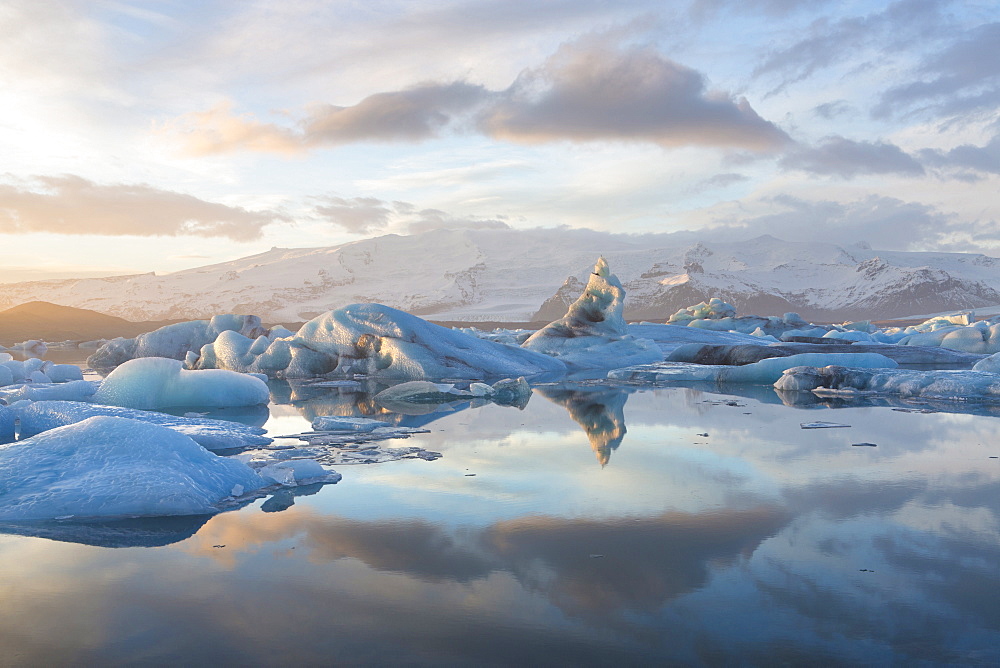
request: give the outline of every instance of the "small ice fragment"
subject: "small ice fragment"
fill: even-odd
[[[834,428],[849,427],[852,425],[821,421],[816,421],[814,422],[800,423],[800,427],[803,429]]]
[[[852,447],[877,447],[877,444],[868,442],[862,442],[860,443],[854,443],[853,442]]]
[[[708,437],[709,435],[707,432],[705,433],[700,433],[696,434],[697,436],[704,437]]]
[[[591,554],[590,553],[589,558],[602,558],[606,555],[600,554]]]

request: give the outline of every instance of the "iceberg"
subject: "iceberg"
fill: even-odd
[[[157,409],[186,406],[211,407],[232,407],[265,404],[269,401],[269,392],[265,382],[254,376],[221,369],[192,371],[183,368],[183,363],[174,359],[154,357],[135,358],[120,365],[106,377],[93,397],[94,402],[108,405],[144,409]]]
[[[232,332],[202,347],[199,357],[189,357],[188,367],[198,369],[222,368],[263,373],[271,377],[288,378],[362,375],[375,378],[394,379],[432,379],[451,378],[472,380],[491,377],[532,376],[548,373],[565,373],[566,365],[547,355],[482,339],[430,323],[416,316],[379,304],[352,304],[323,314],[304,324],[292,338],[281,338],[271,341],[248,338]]]
[[[607,369],[647,363],[662,360],[662,352],[652,340],[638,339],[629,334],[623,316],[625,292],[617,276],[611,273],[605,260],[602,256],[596,263],[587,285],[580,297],[570,306],[565,316],[547,325],[532,335],[522,344],[522,348],[558,358],[571,367],[583,369]]]
[[[845,354],[829,353],[805,353],[782,357],[775,357],[740,366],[691,364],[665,362],[657,364],[631,367],[609,371],[608,378],[615,380],[648,383],[675,382],[691,382],[742,383],[764,385],[774,384],[788,369],[827,366],[831,364],[849,364],[860,368],[893,369],[899,365],[893,360],[875,353]]]
[[[98,369],[110,369],[134,358],[161,357],[183,360],[189,351],[196,351],[206,344],[212,342],[224,331],[235,331],[252,338],[269,333],[262,326],[259,316],[226,314],[215,316],[208,320],[198,320],[172,324],[140,335],[132,339],[116,338],[101,345],[87,360],[90,367]]]
[[[78,423],[57,428],[27,439],[0,446],[0,519],[7,521],[36,520],[70,517],[128,517],[213,514],[221,510],[223,502],[264,487],[267,482],[245,464],[210,453],[188,437],[158,425],[117,417],[92,417]]]
[[[832,365],[820,368],[806,367],[790,367],[774,384],[774,388],[780,392],[793,391],[808,391],[818,395],[891,394],[903,397],[921,397],[947,399],[1000,399],[1000,375],[983,371],[967,370],[934,370],[930,371],[899,369],[862,369]]]
[[[74,424],[95,416],[106,416],[126,418],[158,425],[187,435],[208,450],[236,449],[270,444],[272,439],[263,435],[264,429],[222,420],[182,417],[134,409],[68,401],[40,401],[13,408],[19,422],[21,439],[66,425]]]

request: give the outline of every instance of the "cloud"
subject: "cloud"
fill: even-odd
[[[735,228],[754,234],[766,233],[790,241],[819,241],[848,245],[864,240],[875,248],[890,250],[921,250],[940,247],[948,238],[962,227],[947,215],[928,205],[875,195],[870,195],[853,201],[807,200],[787,195],[781,195],[763,199],[760,204],[773,211],[764,215],[716,220],[726,227],[713,230],[711,236],[731,239]]]
[[[1000,174],[1000,135],[996,135],[993,139],[983,146],[977,146],[969,144],[961,145],[947,151],[928,149],[921,151],[920,156],[929,165],[937,167],[953,168],[983,173]],[[967,180],[979,178],[973,175],[968,175]]]
[[[362,141],[419,141],[436,137],[449,130],[476,131],[493,138],[518,143],[621,141],[651,143],[667,147],[696,145],[770,152],[791,140],[775,125],[761,118],[745,99],[734,99],[724,92],[708,91],[703,74],[665,58],[651,48],[617,47],[604,38],[590,38],[564,45],[538,69],[523,70],[508,89],[496,91],[463,81],[423,84],[403,90],[376,93],[351,106],[323,105],[313,107],[294,129],[259,121],[249,114],[235,115],[229,102],[206,111],[187,114],[162,125],[160,130],[178,137],[187,154],[202,155],[240,150],[285,153]]]
[[[418,218],[408,224],[407,233],[414,234],[440,229],[509,229],[509,225],[501,220],[495,219],[465,218],[457,218],[437,209],[424,209],[417,213]]]
[[[75,175],[35,177],[31,187],[0,183],[0,233],[22,233],[45,232],[75,235],[195,236],[228,238],[237,241],[246,241],[259,238],[263,227],[271,222],[288,219],[284,214],[274,211],[254,211],[207,201],[186,194],[159,189],[143,184],[99,185]]]
[[[429,84],[401,91],[380,93],[367,97],[356,105],[348,107],[326,105],[316,108],[303,125],[303,142],[310,146],[332,145],[360,141],[417,141],[437,136],[441,130],[453,120],[456,114],[482,102],[488,94],[483,87],[460,82],[445,85]]]
[[[384,229],[388,224],[392,211],[383,201],[376,198],[364,197],[357,197],[348,199],[337,197],[327,197],[323,203],[314,208],[314,213],[320,217],[352,233],[365,234]]]
[[[848,63],[857,66],[859,57],[870,59],[862,62],[862,66],[881,66],[886,59],[887,47],[895,51],[902,51],[915,44],[924,49],[929,40],[947,35],[951,24],[939,13],[940,0],[899,0],[876,12],[861,16],[852,16],[832,20],[828,17],[820,17],[810,24],[803,38],[787,46],[773,50],[754,68],[753,77],[778,76],[781,82],[770,93],[781,92],[788,86],[811,77],[818,71]]]
[[[849,179],[861,174],[887,174],[920,175],[924,173],[923,167],[912,157],[893,144],[881,142],[853,141],[836,135],[824,138],[817,147],[800,147],[793,150],[780,160],[780,165],[787,169],[797,169],[820,175],[834,175]]]
[[[999,22],[982,25],[964,33],[960,38],[941,51],[924,59],[916,73],[917,77],[914,81],[893,87],[883,93],[878,104],[873,110],[874,117],[888,117],[921,104],[932,108],[940,114],[949,114],[993,109],[1000,101],[1000,27]]]
[[[569,140],[574,141],[617,140],[648,142],[665,146],[702,145],[765,151],[775,149],[790,140],[785,133],[756,114],[745,99],[733,100],[727,93],[707,92],[704,76],[694,70],[664,58],[650,48],[617,48],[596,40],[566,44],[539,69],[522,72],[512,86],[501,94],[499,101],[480,118],[479,125],[483,132],[493,137],[523,143]]]

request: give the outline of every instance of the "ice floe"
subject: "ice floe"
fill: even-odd
[[[945,399],[1000,399],[1000,375],[983,371],[967,370],[937,370],[929,371],[902,369],[863,369],[833,365],[822,367],[795,367],[787,369],[774,384],[775,389],[781,392],[796,391],[808,391],[819,395],[884,394],[892,394],[904,397],[923,397]]]
[[[708,381],[724,384],[729,383],[774,384],[787,369],[840,363],[866,368],[891,369],[898,366],[897,362],[876,353],[842,354],[805,353],[783,357],[768,358],[757,362],[740,366],[712,365],[666,362],[613,370],[608,373],[608,379],[644,383],[667,383],[671,382]]]
[[[112,517],[211,514],[219,511],[223,502],[264,487],[268,483],[244,463],[220,457],[211,453],[187,436],[159,425],[118,417],[92,417],[77,423],[56,428],[26,439],[0,446],[0,519],[8,521],[79,517]]]
[[[213,407],[247,406],[267,403],[270,397],[266,383],[256,376],[218,369],[193,371],[184,369],[182,362],[174,359],[154,357],[132,359],[120,365],[105,378],[93,397],[93,402],[130,408],[155,409],[186,406]]]

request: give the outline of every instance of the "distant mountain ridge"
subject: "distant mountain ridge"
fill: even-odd
[[[168,323],[162,322],[151,322],[138,323],[90,310],[58,305],[40,301],[30,301],[0,312],[0,345],[10,345],[32,339],[43,339],[50,342],[68,340],[90,340],[120,336],[132,337]]]
[[[434,320],[516,322],[557,319],[578,295],[596,258],[602,254],[627,289],[626,318],[664,320],[678,309],[717,296],[733,304],[743,314],[773,315],[793,310],[814,321],[896,317],[916,313],[983,307],[1000,303],[1000,259],[979,254],[882,251],[824,243],[786,242],[767,235],[740,242],[681,244],[667,235],[635,237],[585,230],[545,229],[521,230],[438,230],[409,236],[387,235],[326,248],[274,249],[257,255],[161,276],[152,274],[0,284],[0,309],[36,299],[96,311],[135,321],[205,318],[218,313],[256,314],[269,322],[299,322],[336,307],[355,302],[378,302]]]

